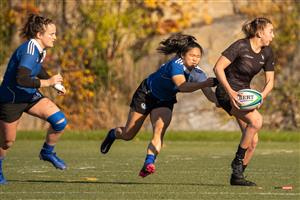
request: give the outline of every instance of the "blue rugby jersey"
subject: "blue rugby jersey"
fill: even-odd
[[[2,83],[0,87],[0,103],[24,103],[31,102],[39,98],[41,95],[36,88],[26,88],[21,86],[17,84],[16,78],[17,74],[18,67],[25,67],[31,70],[30,78],[36,78],[40,71],[42,66],[41,64],[45,57],[46,51],[42,49],[36,40],[32,39],[25,42],[18,47],[13,54],[9,61]]]
[[[162,101],[168,101],[173,99],[176,98],[176,95],[179,91],[172,79],[173,76],[181,74],[185,76],[186,80],[192,82],[198,82],[206,80],[206,76],[205,74],[198,66],[191,71],[191,72],[185,67],[181,58],[175,57],[164,64],[155,72],[150,75],[147,79],[147,84],[149,89],[153,95],[157,98]]]

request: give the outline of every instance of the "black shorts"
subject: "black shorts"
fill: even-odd
[[[0,120],[9,123],[13,122],[17,120],[22,116],[23,112],[26,112],[36,104],[43,98],[45,97],[41,96],[41,98],[29,103],[0,103]]]
[[[216,92],[216,97],[220,106],[231,116],[232,115],[231,112],[232,107],[229,96],[223,87],[219,84],[216,89],[215,94]]]
[[[140,113],[144,115],[148,115],[153,109],[161,107],[166,107],[173,111],[174,104],[178,102],[177,101],[176,98],[173,99],[169,101],[161,101],[152,95],[150,90],[148,88],[147,83],[147,79],[146,79],[142,81],[142,82],[135,92],[132,98],[132,100],[130,106],[134,111]]]

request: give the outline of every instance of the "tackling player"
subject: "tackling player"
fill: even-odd
[[[165,132],[171,122],[173,107],[176,102],[176,94],[179,92],[193,92],[199,89],[203,89],[206,95],[211,102],[216,102],[215,96],[210,87],[216,86],[216,78],[207,78],[199,68],[196,68],[200,61],[203,51],[202,47],[198,44],[193,36],[185,35],[179,33],[171,36],[167,39],[161,42],[158,51],[166,55],[176,53],[176,56],[171,59],[164,64],[155,72],[150,75],[144,80],[142,82],[135,92],[130,105],[130,109],[127,121],[125,127],[117,127],[110,130],[102,143],[100,148],[102,153],[104,154],[108,152],[115,139],[129,140],[133,139],[140,129],[144,121],[149,113],[153,131],[153,136],[148,146],[146,158],[142,168],[139,174],[141,177],[145,177],[155,171],[155,160],[161,149]],[[196,74],[198,73],[203,75],[201,82],[195,80],[201,78],[201,77]]]

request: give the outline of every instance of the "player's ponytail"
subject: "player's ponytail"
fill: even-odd
[[[30,14],[28,17],[27,21],[21,30],[21,31],[20,35],[28,39],[35,38],[38,32],[43,33],[45,32],[45,26],[49,24],[53,24],[53,22],[51,19],[47,18],[45,18],[36,14]]]
[[[180,57],[186,53],[188,51],[193,48],[199,48],[202,56],[203,52],[203,48],[196,42],[196,38],[194,36],[181,34],[182,33],[177,33],[172,35],[168,38],[167,39],[160,42],[160,46],[157,49],[159,52],[164,54],[167,55],[174,53],[175,53]]]
[[[268,19],[263,17],[259,17],[247,22],[243,25],[242,30],[247,38],[252,38],[256,36],[259,37],[257,34],[258,29],[259,30],[263,30],[265,28],[267,24],[272,24],[272,22]]]

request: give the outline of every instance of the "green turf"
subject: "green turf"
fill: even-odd
[[[99,155],[99,141],[86,140],[82,141],[74,140],[70,141],[64,140],[60,141],[56,149],[57,153],[66,161],[69,167],[66,171],[60,171],[55,169],[49,164],[38,159],[39,149],[43,142],[42,140],[18,140],[7,156],[4,165],[5,174],[10,184],[0,187],[0,200],[15,199],[152,199],[193,199],[216,200],[220,199],[255,200],[265,199],[279,200],[300,199],[300,184],[299,180],[300,174],[300,157],[299,142],[260,142],[255,157],[246,172],[248,179],[255,181],[260,187],[233,187],[228,185],[228,179],[230,172],[230,162],[233,157],[237,143],[232,141],[223,142],[219,141],[166,141],[164,148],[158,158],[156,165],[157,169],[156,173],[143,179],[137,176],[144,159],[147,142],[143,141],[133,141],[129,142],[117,141],[107,155]],[[287,185],[293,186],[293,190],[288,191],[275,188]]]
[[[237,131],[177,131],[167,131],[165,136],[166,140],[171,141],[236,141],[240,139],[241,134]],[[261,141],[271,141],[294,142],[300,142],[300,133],[295,131],[294,132],[288,131],[282,131],[278,132],[274,131],[262,131],[258,134]],[[62,139],[65,140],[100,140],[106,135],[107,131],[66,131]],[[45,131],[19,131],[17,135],[18,140],[28,139],[33,140],[39,140],[45,138]],[[153,133],[142,131],[135,137],[135,140],[148,141],[152,134]]]

